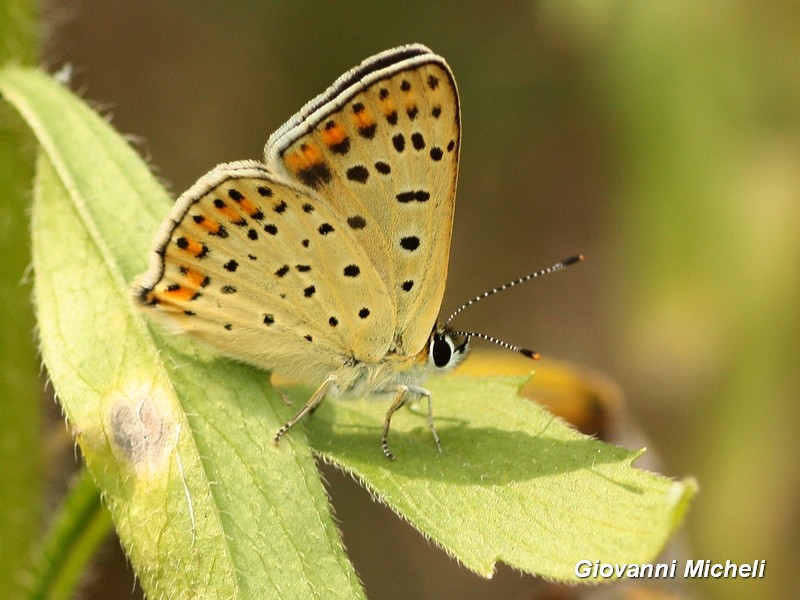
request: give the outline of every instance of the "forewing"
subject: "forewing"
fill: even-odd
[[[198,181],[193,188],[179,198],[156,241],[149,270],[138,280],[138,300],[150,313],[231,356],[265,369],[272,369],[312,381],[319,380],[349,360],[375,362],[386,354],[397,324],[384,283],[342,219],[312,191],[286,181],[268,171],[262,163],[249,161],[220,165]]]
[[[444,60],[421,45],[400,47],[372,57],[342,77],[270,137],[266,150],[268,167],[316,191],[343,222],[349,224],[350,231],[380,273],[397,315],[394,350],[400,354],[416,355],[424,346],[439,312],[446,281],[455,198],[460,138],[459,102],[453,75]]]

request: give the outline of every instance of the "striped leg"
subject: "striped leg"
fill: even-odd
[[[395,388],[396,394],[394,399],[386,414],[381,441],[382,450],[385,456],[390,460],[395,460],[394,454],[389,450],[388,443],[388,435],[392,416],[400,408],[407,403],[409,393],[417,394],[426,398],[428,406],[427,419],[428,426],[434,438],[439,453],[442,449],[439,437],[436,431],[433,421],[432,404],[431,395],[429,391],[418,386],[412,385],[399,385]]]
[[[277,445],[286,432],[297,423],[305,416],[311,412],[321,403],[330,387],[335,381],[335,376],[330,374],[326,379],[297,414],[296,414],[276,432],[273,441]]]

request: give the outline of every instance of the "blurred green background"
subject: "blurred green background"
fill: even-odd
[[[402,2],[148,2],[51,1],[42,5],[44,63],[51,71],[72,64],[72,87],[100,107],[143,153],[176,196],[217,163],[259,156],[269,134],[339,75],[373,53],[402,43],[423,42],[449,61],[460,88],[464,126],[460,180],[445,312],[480,291],[579,251],[587,255],[585,265],[495,298],[464,314],[457,323],[607,373],[624,390],[628,414],[640,425],[667,476],[696,475],[702,488],[684,528],[687,558],[742,562],[767,559],[767,579],[694,581],[687,592],[711,598],[774,598],[791,596],[800,548],[800,440],[800,344],[800,3],[791,1],[702,3],[678,0],[656,2]],[[525,598],[533,581],[502,567],[490,582],[469,574],[378,505],[345,477],[326,470],[345,543],[371,598]],[[87,593],[87,597],[130,597],[131,573],[118,587]]]

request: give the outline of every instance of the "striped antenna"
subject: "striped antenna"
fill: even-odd
[[[554,264],[544,269],[529,274],[489,290],[463,304],[445,320],[444,328],[452,334],[464,336],[468,339],[474,337],[488,341],[535,360],[539,360],[539,354],[534,351],[514,345],[485,334],[468,331],[454,331],[447,328],[450,322],[462,311],[472,305],[490,296],[515,286],[548,274],[562,270],[584,259],[583,255],[575,255]]]
[[[481,294],[463,304],[451,314],[445,322],[445,327],[460,313],[465,309],[482,300],[499,292],[504,291],[515,286],[537,278],[541,276],[560,271],[585,259],[583,255],[575,255],[554,264],[548,267],[524,276],[496,287]],[[472,334],[477,337],[481,337],[476,334]]]
[[[540,356],[537,352],[511,344],[488,335],[480,333],[468,331],[456,331],[448,330],[449,333],[466,337],[467,341],[472,337],[476,337],[491,342],[509,350],[519,353],[534,360],[538,360]]]

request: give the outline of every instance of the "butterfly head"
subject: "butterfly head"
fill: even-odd
[[[436,327],[431,334],[428,344],[427,360],[429,365],[440,372],[446,372],[451,370],[457,366],[466,356],[469,350],[469,346],[470,336],[459,334],[442,327]]]

